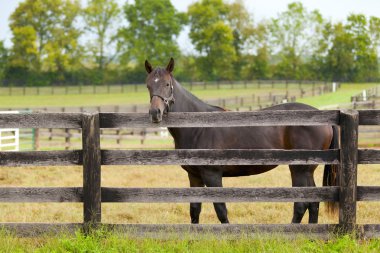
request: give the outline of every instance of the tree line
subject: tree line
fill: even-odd
[[[334,22],[322,16],[318,10],[308,10],[299,2],[290,3],[285,11],[280,13],[274,18],[255,21],[241,0],[230,2],[222,0],[197,0],[189,6],[186,12],[179,12],[169,0],[145,0],[125,1],[124,6],[119,6],[115,0],[88,0],[83,7],[79,0],[23,0],[9,17],[9,26],[12,33],[12,46],[8,48],[0,40],[0,80],[4,86],[13,85],[39,85],[125,83],[143,82],[145,78],[144,62],[146,58],[155,65],[159,64],[164,65],[172,57],[176,59],[176,78],[185,81],[273,79],[302,80],[325,80],[358,82],[379,80],[380,18],[361,14],[351,14],[343,21]],[[178,38],[184,27],[188,27],[188,43],[193,49],[187,49],[178,44]]]

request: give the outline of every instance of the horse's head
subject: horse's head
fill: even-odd
[[[172,74],[174,67],[174,61],[172,57],[169,63],[166,68],[167,69],[159,68],[154,69],[146,59],[145,63],[145,67],[148,74],[146,81],[147,85],[150,95],[150,107],[149,112],[150,118],[153,123],[158,123],[162,121],[162,115],[168,112],[171,106],[174,102],[174,97],[173,90],[174,80]]]

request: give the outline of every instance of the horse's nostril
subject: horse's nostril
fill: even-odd
[[[149,114],[154,115],[160,114],[161,112],[162,111],[158,108],[153,108],[155,109],[151,109],[149,110]]]

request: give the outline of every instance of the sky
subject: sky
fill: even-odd
[[[299,0],[306,8],[309,11],[316,9],[320,11],[324,18],[330,19],[334,21],[344,21],[348,15],[352,13],[358,14],[361,13],[370,16],[375,16],[380,17],[380,0],[303,0]],[[249,11],[253,16],[255,22],[265,19],[274,18],[280,13],[286,10],[289,3],[294,2],[294,0],[263,0],[259,1],[247,0],[243,0],[244,3]],[[22,0],[0,0],[0,40],[4,40],[7,46],[11,46],[11,33],[8,26],[8,19],[10,15]],[[173,5],[180,11],[186,11],[188,6],[195,1],[193,0],[172,0]],[[188,29],[185,29],[179,37],[179,45],[183,48],[188,48],[192,46],[187,38]],[[127,1],[125,0],[116,0],[122,5]],[[82,2],[86,2],[85,0],[81,0]]]

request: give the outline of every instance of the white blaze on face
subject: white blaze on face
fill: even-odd
[[[157,83],[159,80],[159,78],[157,78],[153,80],[155,81],[153,82]]]

